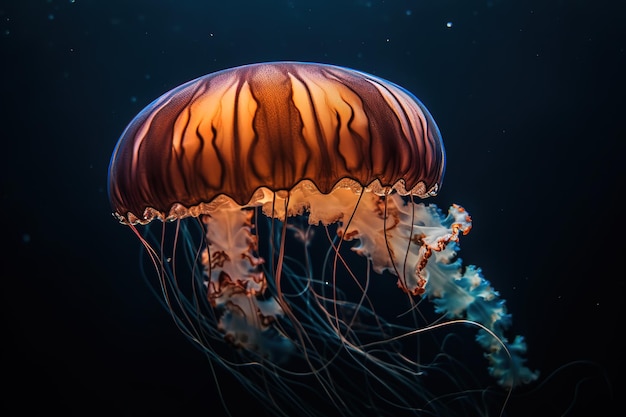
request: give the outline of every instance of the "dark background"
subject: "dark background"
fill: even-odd
[[[222,415],[206,359],[185,340],[141,279],[138,260],[140,246],[132,232],[112,219],[106,193],[107,164],[122,129],[138,111],[166,90],[205,73],[257,61],[300,60],[344,65],[384,77],[408,88],[426,104],[440,125],[449,159],[442,192],[432,201],[443,207],[456,202],[466,207],[474,219],[474,229],[462,242],[462,258],[478,265],[507,302],[515,332],[527,336],[529,366],[543,373],[534,402],[546,401],[543,415],[608,416],[623,396],[624,268],[624,216],[619,198],[624,189],[624,144],[626,140],[626,3],[620,0],[438,1],[294,1],[0,0],[1,210],[3,225],[1,372],[0,409],[3,415],[192,415]],[[228,398],[247,405],[247,396],[233,386]],[[523,415],[513,407],[508,415]]]

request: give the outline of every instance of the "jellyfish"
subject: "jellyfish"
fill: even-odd
[[[473,384],[479,383],[469,364],[484,361],[485,371],[504,392],[537,379],[538,373],[525,366],[526,344],[522,336],[506,337],[512,322],[504,301],[476,265],[464,265],[458,255],[460,238],[472,229],[471,216],[462,206],[453,203],[445,214],[435,205],[422,202],[438,193],[445,172],[445,153],[440,131],[426,107],[410,91],[380,77],[340,66],[302,62],[267,62],[230,68],[194,79],[162,95],[142,110],[124,130],[113,152],[108,173],[108,192],[114,216],[138,236],[155,271],[154,287],[179,330],[219,368],[231,372],[247,391],[274,415],[452,415],[452,409],[466,416],[469,404],[485,415]],[[467,346],[467,330],[473,333],[480,354]]]

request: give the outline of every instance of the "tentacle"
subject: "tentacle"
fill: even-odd
[[[287,356],[292,347],[291,342],[271,325],[278,316],[283,316],[283,311],[276,299],[272,297],[266,297],[267,281],[264,273],[260,267],[265,260],[255,255],[257,247],[257,238],[252,232],[252,211],[243,209],[233,204],[231,207],[223,207],[209,215],[204,215],[202,219],[206,226],[206,236],[207,248],[203,251],[202,258],[208,298],[214,308],[221,312],[218,327],[225,335],[225,340],[236,346],[258,354],[279,363],[281,357]]]

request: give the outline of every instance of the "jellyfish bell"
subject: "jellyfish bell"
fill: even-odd
[[[438,414],[443,406],[420,383],[424,370],[438,367],[419,358],[412,348],[405,352],[402,341],[418,338],[423,331],[443,326],[419,324],[415,298],[431,298],[437,313],[449,323],[473,323],[478,327],[476,341],[485,349],[491,375],[505,388],[536,380],[537,374],[524,366],[525,341],[519,336],[509,343],[504,334],[511,322],[504,303],[477,267],[464,267],[457,256],[459,236],[471,230],[471,217],[461,206],[453,205],[446,216],[435,206],[415,201],[436,195],[445,171],[445,153],[439,129],[425,106],[406,89],[373,75],[334,65],[292,62],[272,62],[232,68],[203,76],[180,86],[156,99],[132,120],[117,143],[109,168],[109,196],[115,217],[138,234],[156,269],[164,301],[180,330],[215,361],[234,373],[251,392],[263,397],[254,378],[260,378],[274,399],[268,406],[287,414],[281,407],[316,416],[315,404],[323,400],[342,414],[358,414],[358,410],[375,409],[382,414],[429,409]],[[378,313],[380,297],[367,291],[373,279],[368,271],[395,276],[400,298],[413,322],[400,324]],[[372,384],[357,393],[351,380],[359,374]],[[296,400],[304,391],[317,399],[305,405]],[[350,253],[365,260],[366,269],[355,268]],[[164,229],[152,234],[150,227],[157,218]],[[345,399],[359,397],[358,405]]]
[[[289,192],[306,179],[325,195],[335,188],[369,187],[374,192],[383,193],[391,189],[421,197],[436,194],[442,180],[445,166],[444,150],[439,131],[432,117],[424,105],[405,89],[374,76],[342,67],[308,63],[278,62],[247,65],[210,74],[177,87],[154,101],[133,120],[122,135],[112,157],[109,174],[109,196],[115,212],[120,218],[133,222],[148,222],[152,216],[174,218],[180,215],[178,211],[209,203],[219,196],[229,197],[239,205],[254,205],[259,197],[258,189],[266,189],[271,192]]]

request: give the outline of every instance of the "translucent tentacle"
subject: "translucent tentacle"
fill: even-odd
[[[202,260],[209,301],[221,313],[217,327],[224,333],[225,340],[236,346],[258,354],[262,357],[280,361],[275,355],[286,353],[291,349],[291,342],[271,326],[278,316],[283,316],[283,311],[276,299],[271,297],[266,298],[267,280],[260,266],[264,262],[262,258],[256,256],[257,242],[256,236],[252,232],[252,211],[244,210],[237,206],[225,208],[203,217],[203,221],[206,225],[206,236],[207,248],[203,251]]]
[[[511,325],[511,316],[507,313],[505,302],[482,275],[480,268],[473,266],[463,267],[462,260],[457,257],[459,235],[468,233],[471,229],[471,217],[461,206],[453,205],[445,217],[435,205],[408,204],[398,195],[393,194],[384,199],[372,195],[362,199],[347,230],[340,230],[346,240],[359,239],[359,244],[352,249],[371,260],[375,271],[380,272],[387,270],[398,276],[398,286],[408,293],[428,296],[434,304],[436,311],[451,319],[460,318],[483,325],[491,332],[479,329],[476,340],[487,351],[485,355],[490,362],[489,371],[501,386],[510,387],[533,381],[538,378],[538,372],[529,370],[525,365],[526,345],[522,336],[516,336],[511,343],[503,334]]]

